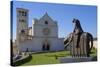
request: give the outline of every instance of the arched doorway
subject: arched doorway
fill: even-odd
[[[42,50],[45,51],[49,51],[50,49],[50,45],[47,41],[43,43]]]

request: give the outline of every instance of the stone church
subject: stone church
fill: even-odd
[[[63,38],[58,38],[58,26],[56,21],[55,21],[46,13],[39,19],[33,19],[32,22],[32,27],[28,27],[28,20],[29,10],[21,8],[17,8],[16,10],[17,12],[17,16],[16,14],[17,18],[17,27],[16,40],[16,44],[19,51],[55,51],[64,50],[64,47]]]

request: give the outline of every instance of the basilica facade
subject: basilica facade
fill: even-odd
[[[34,52],[39,51],[55,51],[64,50],[64,45],[63,38],[58,38],[58,25],[56,21],[55,21],[46,13],[39,19],[33,19],[32,22],[32,27],[28,27],[28,22],[29,16],[28,18],[29,10],[21,8],[17,8],[16,10],[17,12],[17,16],[16,14],[17,18],[17,27],[16,40],[16,44],[18,48],[19,51],[36,51]]]

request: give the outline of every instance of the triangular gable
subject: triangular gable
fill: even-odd
[[[49,25],[57,25],[55,21],[46,13],[39,19],[39,24],[44,24],[45,22],[46,21],[47,21]]]

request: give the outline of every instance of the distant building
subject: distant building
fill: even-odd
[[[16,44],[18,48],[19,51],[53,51],[64,50],[63,38],[62,40],[62,38],[58,38],[58,27],[57,22],[52,19],[47,13],[39,19],[33,19],[32,22],[32,27],[28,27],[28,23],[29,19],[28,21],[29,16],[28,18],[29,11],[26,9],[21,8],[17,8],[17,31],[16,40]]]
[[[13,49],[13,55],[14,57],[17,53],[18,54],[17,44],[16,46],[15,42],[13,42],[12,47],[13,45],[12,51]]]

